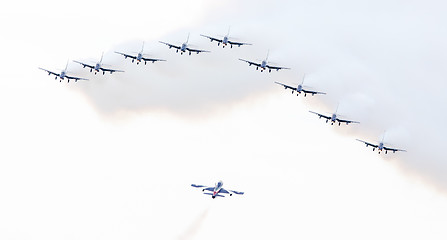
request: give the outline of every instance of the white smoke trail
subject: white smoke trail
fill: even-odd
[[[137,51],[141,40],[119,44],[106,55],[108,62],[126,70],[126,74],[115,74],[110,77],[98,77],[87,84],[80,85],[82,91],[99,111],[107,114],[158,110],[190,115],[207,112],[274,91],[276,87],[272,81],[299,82],[303,73],[309,73],[306,84],[329,94],[308,107],[316,111],[333,111],[340,102],[339,113],[362,123],[357,127],[348,129],[348,133],[356,137],[371,141],[377,140],[383,132],[387,131],[386,141],[394,146],[407,149],[408,153],[392,155],[393,164],[432,183],[441,190],[447,190],[446,164],[444,149],[444,137],[447,133],[443,121],[447,116],[442,106],[447,103],[445,73],[444,67],[447,63],[446,32],[441,23],[447,20],[441,9],[445,9],[445,4],[437,1],[420,3],[410,3],[403,1],[381,1],[361,2],[347,0],[338,2],[315,1],[308,3],[297,3],[293,1],[277,1],[273,6],[266,1],[228,2],[240,6],[222,8],[209,14],[202,24],[167,35],[162,39],[147,39],[148,51],[155,57],[166,58],[168,62],[144,66],[134,66],[110,52],[114,50]],[[231,34],[243,41],[252,42],[253,46],[230,49],[220,49],[197,35],[202,33],[214,35],[226,33],[229,25],[233,26]],[[267,49],[271,49],[270,59],[280,65],[292,67],[291,71],[268,74],[256,72],[236,58],[258,59],[265,57]],[[213,52],[190,56],[180,56],[159,43],[158,40],[176,43],[184,41],[189,30],[191,34],[190,42],[203,49],[208,49]]]
[[[179,239],[183,240],[192,239],[194,238],[202,226],[208,214],[209,210],[209,208],[207,208],[192,222],[184,233],[183,232],[179,238]]]

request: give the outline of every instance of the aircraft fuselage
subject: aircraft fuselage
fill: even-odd
[[[378,146],[378,150],[381,151],[383,150],[384,146],[383,142],[380,142]]]
[[[227,45],[228,43],[228,36],[225,36],[222,41],[223,46],[224,45]]]
[[[219,181],[215,186],[213,193],[212,198],[215,198],[218,193],[219,193],[223,186],[223,182],[221,181]]]
[[[185,43],[183,43],[180,49],[182,52],[185,52],[187,47],[187,44]]]
[[[261,66],[259,66],[263,69],[265,69],[267,64],[267,62],[268,61],[264,60],[261,62]]]
[[[336,114],[332,114],[331,119],[331,120],[334,124],[337,119]]]

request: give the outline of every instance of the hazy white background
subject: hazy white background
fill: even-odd
[[[124,3],[80,1],[63,3],[55,1],[9,3],[0,10],[2,69],[0,88],[1,123],[0,128],[0,239],[225,239],[229,238],[344,239],[445,239],[447,171],[444,152],[446,87],[445,75],[446,55],[445,5],[437,1],[346,1],[289,1],[220,1],[128,1]],[[95,76],[73,63],[68,66],[71,74],[91,78],[89,82],[59,83],[37,68],[62,69],[68,60],[96,61],[104,50],[104,63],[126,70],[125,74]],[[247,192],[244,196],[213,200],[190,187],[191,183],[212,185],[220,178],[228,188]],[[142,41],[146,41],[146,50],[154,57],[165,58],[167,62],[137,66],[116,55],[112,51],[139,51]],[[272,82],[299,83],[304,72],[308,74],[305,84],[329,94],[306,99],[294,96]],[[381,157],[353,139],[378,140],[387,129],[386,141],[394,147],[407,148],[408,152]],[[268,74],[257,72],[236,58],[252,60],[264,58],[268,48],[271,52],[270,60],[293,70]],[[230,25],[233,37],[255,44],[245,48],[221,49],[198,34],[225,35]],[[339,113],[363,124],[338,127],[328,125],[307,111],[333,112],[339,102]],[[160,44],[159,40],[181,44],[189,33],[195,47],[211,50],[210,54],[182,56]]]

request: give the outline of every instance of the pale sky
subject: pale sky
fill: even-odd
[[[2,80],[0,84],[0,105],[2,110],[0,130],[0,239],[229,239],[329,239],[446,239],[447,185],[444,147],[445,125],[445,66],[447,57],[444,4],[435,1],[422,3],[403,1],[315,1],[311,3],[290,1],[206,1],[128,1],[118,4],[107,1],[81,1],[61,3],[56,1],[14,3],[0,9]],[[95,76],[73,63],[68,64],[72,75],[90,78],[88,82],[69,83],[56,81],[37,67],[56,71],[65,67],[67,60],[97,61],[103,51],[105,63],[127,71],[120,75]],[[299,83],[304,73],[308,76],[305,84],[329,94],[310,98],[297,97],[272,82]],[[112,51],[138,52],[143,40],[150,56],[169,60],[145,66],[135,66]],[[192,183],[212,186],[221,179],[225,188],[244,191],[245,195],[214,199],[191,187]],[[225,35],[230,25],[233,37],[254,45],[235,49],[219,48],[198,34]],[[269,48],[272,62],[293,68],[285,72],[261,73],[236,59],[256,60],[264,58]],[[378,141],[386,129],[386,141],[393,146],[408,149],[407,153],[380,155],[354,140],[360,138],[370,141]],[[194,47],[210,50],[208,55],[181,56],[157,42],[182,43],[189,32]],[[335,110],[339,102],[342,116],[361,121],[361,125],[331,126],[307,111],[327,113]]]

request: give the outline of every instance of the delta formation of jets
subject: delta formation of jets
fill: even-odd
[[[213,199],[217,196],[218,197],[224,197],[226,196],[220,194],[229,194],[231,197],[233,193],[235,194],[242,195],[245,193],[232,190],[227,190],[223,188],[223,183],[224,182],[220,181],[216,183],[214,187],[210,187],[202,185],[191,184],[192,187],[198,188],[202,188],[202,191],[207,195],[211,195]],[[209,192],[204,192],[207,191]]]
[[[213,187],[192,184],[191,186],[198,188],[202,188],[205,194],[212,195],[212,198],[225,196],[220,194],[243,194],[243,192],[239,192],[222,188],[224,182],[220,181]],[[145,52],[144,54],[144,41],[140,52],[133,54],[115,51],[115,53],[124,56],[125,59],[130,58],[133,64],[135,61],[137,65],[142,62],[146,65],[148,61],[153,63],[166,60],[155,58],[149,58]],[[274,82],[279,85],[280,85],[286,89],[291,89],[293,95],[295,91],[298,96],[303,93],[305,97],[309,94],[312,96],[317,95],[322,95],[326,94],[325,92],[313,91],[304,86],[304,75],[302,82],[296,86],[292,86],[279,82]],[[273,66],[268,60],[269,52],[268,50],[266,58],[259,63],[239,58],[239,60],[248,63],[249,66],[253,65],[256,66],[256,70],[270,72],[274,70],[278,71],[284,69],[291,69],[287,67]],[[83,68],[88,67],[95,75],[99,72],[103,73],[108,72],[111,74],[115,72],[123,72],[125,71],[107,67],[102,63],[103,59],[103,55],[102,54],[100,61],[95,64],[90,64],[79,61],[73,61],[83,66]],[[177,53],[183,54],[188,52],[188,54],[210,52],[206,50],[191,48],[189,44],[189,33],[186,40],[182,45],[177,45],[161,41],[162,44],[166,45],[170,48],[175,48]],[[201,36],[213,41],[217,42],[217,46],[222,45],[223,48],[229,44],[231,49],[234,46],[252,45],[249,43],[241,42],[237,42],[230,39],[228,29],[228,33],[223,38],[219,38],[201,34]],[[327,115],[311,111],[308,112],[318,115],[319,118],[325,118],[327,124],[330,120],[331,125],[338,123],[339,127],[344,122],[347,126],[351,123],[360,123],[356,121],[339,118],[337,114],[338,106],[334,113]],[[68,83],[71,79],[76,82],[79,80],[88,80],[88,79],[67,75],[68,61],[65,69],[58,73],[50,71],[46,69],[38,68],[45,71],[50,75],[55,75],[56,81],[59,77],[60,82],[66,78]],[[359,139],[355,139],[367,145],[366,147],[371,146],[373,150],[378,149],[378,153],[385,151],[385,155],[389,151],[395,152],[402,151],[406,151],[401,149],[391,148],[384,146],[383,137],[382,140],[377,144],[370,143]]]

